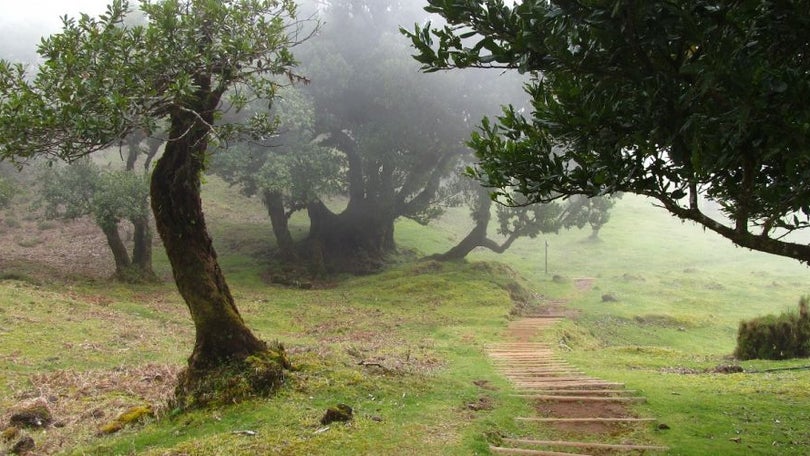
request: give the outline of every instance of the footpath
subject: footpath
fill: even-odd
[[[560,321],[564,316],[545,315],[523,317],[512,322],[508,328],[506,341],[488,347],[488,353],[500,372],[514,384],[519,396],[532,403],[535,412],[532,416],[516,417],[519,421],[531,423],[527,428],[538,428],[538,434],[549,435],[548,431],[540,433],[540,427],[554,429],[554,435],[564,435],[566,439],[554,440],[542,439],[529,435],[519,438],[506,438],[489,448],[495,455],[565,456],[664,453],[668,447],[635,443],[626,439],[632,426],[649,425],[657,419],[650,417],[637,417],[627,405],[645,401],[644,397],[618,383],[590,377],[560,358],[549,344],[532,342],[536,335]]]

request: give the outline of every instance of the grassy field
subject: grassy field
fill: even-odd
[[[252,455],[357,455],[486,454],[489,439],[525,435],[528,429],[511,418],[529,413],[530,405],[509,395],[512,391],[485,356],[485,344],[501,340],[513,306],[508,291],[520,285],[537,293],[536,300],[562,299],[576,316],[542,337],[556,345],[568,360],[595,376],[624,383],[649,398],[638,413],[655,416],[670,429],[645,428],[640,431],[642,439],[672,447],[670,454],[807,454],[810,443],[807,421],[810,414],[810,370],[725,374],[704,372],[735,361],[729,359],[740,319],[792,309],[805,291],[806,268],[793,262],[732,247],[727,241],[675,220],[641,199],[624,197],[596,243],[588,239],[589,232],[573,231],[518,242],[504,256],[477,252],[467,262],[452,264],[413,261],[421,255],[444,251],[463,235],[465,212],[456,210],[428,229],[403,220],[397,227],[397,240],[406,253],[396,266],[374,276],[343,278],[310,291],[266,285],[262,278],[271,231],[261,206],[211,178],[206,185],[206,210],[226,274],[244,317],[262,338],[284,342],[296,367],[278,396],[218,409],[176,415],[164,405],[179,367],[191,350],[193,336],[186,310],[171,283],[131,287],[99,281],[41,281],[22,276],[0,282],[0,428],[16,406],[37,401],[47,403],[60,427],[28,432],[38,444],[37,454]],[[130,407],[149,403],[157,409],[157,416],[110,436],[97,436],[97,429]],[[324,426],[318,423],[326,408],[341,402],[354,408],[354,421]],[[741,362],[746,371],[810,365],[810,361]],[[593,289],[577,290],[572,279],[593,277]],[[165,259],[157,256],[158,274],[169,276]],[[545,241],[548,245],[548,273],[545,269]],[[607,293],[617,301],[602,302]]]

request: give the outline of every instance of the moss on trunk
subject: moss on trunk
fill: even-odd
[[[163,156],[158,160],[151,179],[151,200],[157,228],[171,264],[175,282],[189,309],[196,331],[195,347],[188,361],[188,368],[178,387],[178,394],[193,394],[199,398],[178,398],[182,403],[194,404],[207,402],[199,399],[213,393],[204,391],[207,387],[216,386],[215,380],[223,371],[241,367],[250,368],[246,360],[252,357],[267,358],[268,347],[249,330],[238,311],[217,260],[217,256],[206,227],[200,196],[200,181],[207,145],[207,129],[205,123],[212,124],[214,118],[205,119],[183,111],[172,114],[170,137],[175,138],[167,143]],[[201,97],[199,112],[213,112],[217,100]]]

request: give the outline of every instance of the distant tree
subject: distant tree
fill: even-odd
[[[455,163],[467,150],[463,143],[470,125],[493,108],[471,94],[499,90],[495,75],[485,81],[477,74],[436,74],[426,79],[420,74],[397,30],[402,21],[422,20],[426,16],[417,4],[392,0],[337,0],[323,3],[324,25],[317,40],[312,40],[297,54],[312,83],[303,89],[313,100],[315,117],[314,132],[319,144],[337,150],[344,158],[343,186],[346,205],[330,204],[329,194],[320,194],[306,205],[311,227],[306,243],[314,262],[321,261],[325,270],[365,271],[377,269],[395,249],[394,232],[395,221],[403,216],[424,224],[441,213],[441,189],[444,181],[456,168]]]
[[[597,238],[599,229],[609,220],[609,210],[614,203],[607,197],[585,198],[571,198],[562,202],[553,202],[528,204],[496,205],[488,188],[482,186],[476,181],[461,175],[458,184],[454,186],[460,197],[470,209],[470,214],[474,223],[473,227],[461,241],[446,252],[430,257],[440,261],[456,260],[464,258],[476,248],[484,248],[496,253],[503,253],[510,248],[515,241],[522,237],[534,238],[543,233],[554,233],[574,227],[581,228],[588,223],[592,229],[591,238]],[[493,206],[495,206],[495,218],[499,239],[492,238],[489,233],[493,214]],[[515,201],[518,197],[510,197],[510,201]]]
[[[426,10],[442,15],[449,24],[440,30],[423,25],[408,33],[426,70],[472,67],[515,69],[533,76],[526,89],[534,104],[528,117],[508,107],[496,123],[485,121],[471,141],[480,161],[475,175],[507,197],[513,190],[539,203],[572,195],[593,196],[626,191],[654,198],[675,216],[696,222],[744,247],[810,262],[810,245],[791,241],[784,236],[810,227],[810,190],[808,168],[810,161],[810,38],[810,4],[807,0],[718,2],[701,0],[675,2],[659,0],[639,2],[597,1],[583,2],[526,0],[507,5],[503,0],[480,1],[430,0]],[[720,203],[725,219],[707,212],[706,200]]]
[[[621,193],[616,193],[611,195],[591,197],[587,197],[583,195],[575,195],[570,197],[566,200],[566,207],[564,217],[571,226],[576,226],[581,228],[586,224],[591,227],[591,232],[590,239],[595,241],[599,239],[599,233],[601,229],[610,220],[610,211],[615,204],[615,200],[621,197]]]
[[[155,131],[158,124],[167,123],[166,146],[152,173],[150,191],[155,222],[173,270],[175,282],[190,311],[196,330],[196,342],[186,371],[177,390],[182,406],[223,397],[212,392],[228,372],[238,372],[236,377],[246,394],[267,392],[280,382],[283,348],[270,348],[248,329],[236,307],[221,270],[203,217],[199,182],[207,160],[209,143],[243,135],[259,137],[271,134],[275,125],[266,113],[257,114],[247,122],[236,124],[219,122],[226,93],[232,110],[246,105],[245,93],[271,100],[279,83],[274,77],[295,78],[291,48],[299,38],[300,23],[295,22],[295,3],[285,0],[186,0],[140,1],[143,19],[133,26],[123,23],[129,7],[126,1],[115,0],[99,18],[65,19],[62,32],[43,40],[38,50],[44,61],[34,76],[29,78],[23,66],[0,60],[0,157],[21,162],[32,156],[49,155],[72,161],[117,143],[135,130]]]
[[[313,100],[295,87],[288,87],[281,90],[270,112],[279,123],[278,134],[262,141],[250,140],[237,142],[214,154],[212,162],[211,171],[233,185],[237,185],[243,194],[250,196],[259,195],[269,215],[281,260],[298,262],[298,252],[287,222],[293,213],[303,210],[318,199],[336,195],[345,189],[344,176],[345,161],[342,154],[331,148],[319,145],[314,128],[315,116]]]
[[[148,236],[148,245],[141,242],[134,243],[131,257],[120,234],[119,226],[122,221],[128,221],[135,225],[146,221],[147,230],[150,210],[148,201],[149,187],[147,175],[121,170],[103,170],[88,159],[82,159],[69,166],[53,166],[45,168],[41,176],[40,204],[44,207],[46,216],[50,218],[62,218],[73,219],[85,216],[91,216],[104,233],[115,262],[115,277],[125,281],[155,280],[155,276],[151,265],[151,236]]]

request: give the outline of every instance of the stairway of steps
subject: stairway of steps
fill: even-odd
[[[626,389],[625,385],[589,376],[559,357],[552,345],[530,341],[538,334],[548,329],[565,318],[562,314],[525,317],[514,321],[508,327],[509,340],[488,347],[488,353],[499,371],[515,385],[517,396],[533,402],[537,415],[514,418],[525,423],[535,423],[539,426],[553,426],[569,437],[564,440],[552,440],[529,437],[519,438],[506,438],[489,448],[493,454],[506,455],[560,456],[663,453],[667,447],[615,440],[618,429],[620,435],[623,426],[631,426],[655,422],[656,418],[636,416],[629,411],[627,405],[646,401],[634,391]],[[587,441],[571,440],[570,435],[588,437]],[[598,441],[592,441],[594,435],[599,436]]]

